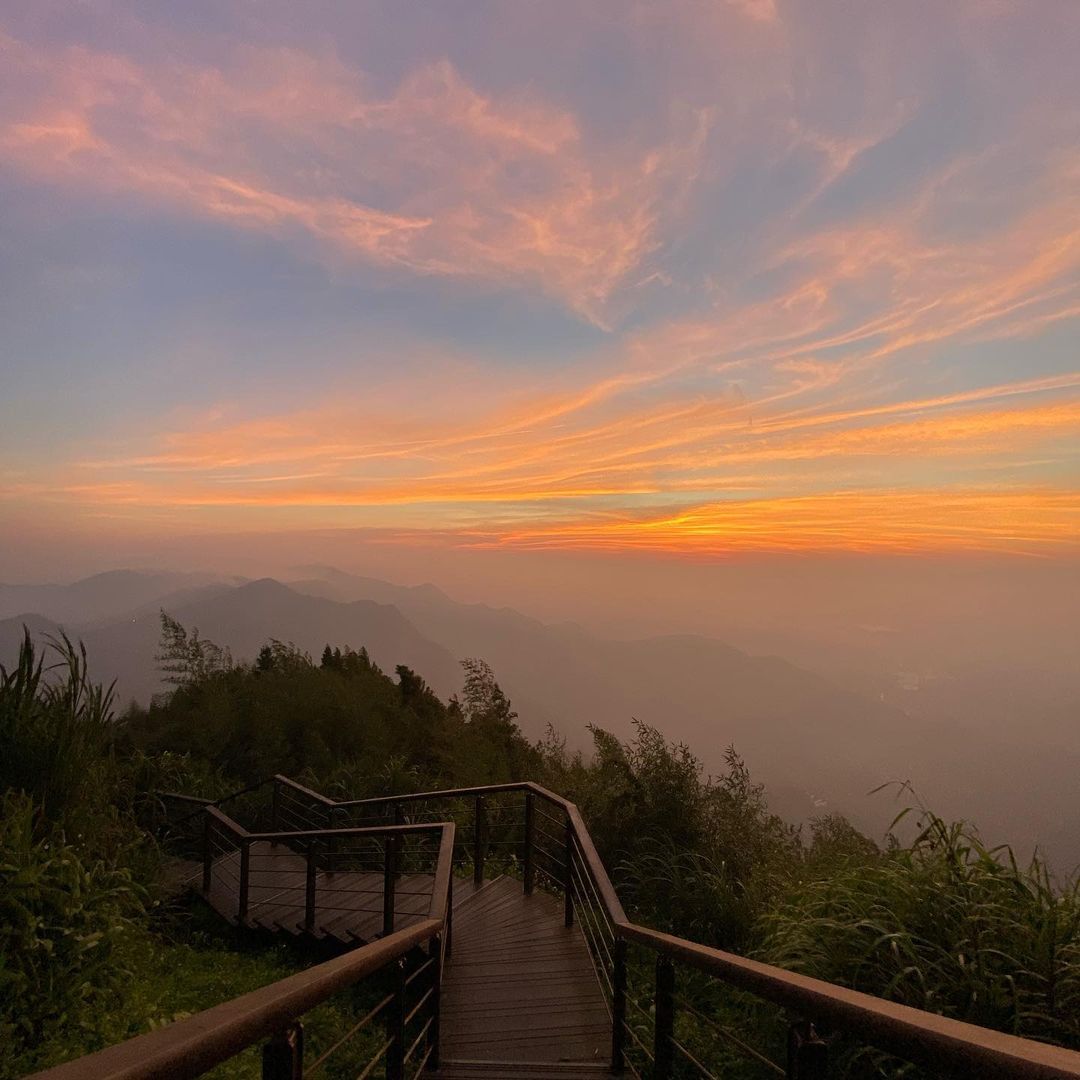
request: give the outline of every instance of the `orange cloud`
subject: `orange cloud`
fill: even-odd
[[[1070,463],[1070,449],[1080,441],[1079,375],[1049,377],[855,409],[751,411],[736,394],[658,402],[640,399],[633,381],[601,394],[550,400],[529,418],[497,411],[465,421],[411,419],[403,408],[373,408],[363,417],[340,407],[231,424],[218,420],[201,430],[174,432],[144,456],[93,461],[74,475],[22,482],[16,496],[81,506],[178,515],[195,510],[229,522],[248,511],[284,517],[301,511],[328,525],[336,512],[363,512],[365,522],[392,528],[423,520],[434,531],[453,525],[488,532],[501,543],[595,544],[674,544],[681,534],[692,550],[713,550],[703,540],[712,511],[696,510],[684,521],[641,509],[691,498],[728,511],[718,494],[749,496],[762,529],[774,521],[791,547],[829,545],[822,517],[831,507],[846,514],[852,500],[829,501],[829,492],[852,488],[892,492],[895,508],[876,517],[880,545],[894,529],[898,548],[915,543],[913,531],[901,521],[912,492],[923,492],[919,513],[943,528],[955,517],[950,543],[976,542],[972,501],[946,499],[930,518],[924,483],[928,467],[943,487],[971,484],[992,462],[1002,477],[1030,485],[1029,461]],[[983,499],[982,528],[997,536],[994,513],[1010,504]],[[1050,517],[1033,515],[1024,543],[1046,523],[1046,537],[1063,535]],[[814,492],[809,505],[791,494],[800,489]],[[922,539],[937,544],[924,521]]]
[[[1072,491],[876,491],[870,490],[771,500],[742,500],[693,506],[677,513],[635,518],[610,516],[587,522],[525,526],[476,540],[483,546],[619,551],[640,550],[680,555],[719,556],[760,551],[799,553],[847,551],[852,552],[935,553],[954,551],[1003,552],[1030,555],[1080,551],[1080,495]]]

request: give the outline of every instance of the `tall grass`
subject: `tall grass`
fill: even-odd
[[[966,822],[950,823],[925,810],[919,810],[917,835],[909,845],[895,843],[883,853],[834,865],[827,876],[793,885],[781,903],[762,917],[759,957],[787,968],[922,1009],[1039,1040],[1080,1048],[1080,891],[1075,881],[1057,887],[1046,864],[1037,854],[1028,865],[1019,865],[1008,847],[989,849]]]
[[[32,799],[45,825],[78,828],[77,813],[100,800],[97,796],[103,785],[102,767],[107,758],[112,734],[112,688],[105,688],[89,680],[85,648],[74,646],[65,635],[49,641],[56,660],[47,666],[45,654],[38,651],[26,630],[16,665],[9,671],[0,664],[0,790],[22,791]]]
[[[125,973],[114,960],[117,947],[144,909],[145,891],[134,883],[145,846],[124,808],[123,787],[114,755],[111,692],[89,681],[85,653],[63,636],[49,644],[55,660],[49,665],[26,634],[13,669],[0,668],[0,1039],[5,1045],[4,1061],[32,1063],[35,1050],[62,1032],[74,1041],[92,1042],[103,1015],[121,995]]]

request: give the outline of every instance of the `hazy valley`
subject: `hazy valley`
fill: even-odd
[[[518,713],[523,732],[535,740],[552,727],[576,750],[590,747],[590,723],[626,738],[637,718],[688,744],[711,770],[721,770],[724,748],[733,744],[768,790],[771,807],[793,822],[838,809],[873,835],[881,835],[899,807],[894,791],[869,792],[892,781],[910,781],[926,803],[947,817],[969,817],[993,839],[1009,841],[1023,854],[1038,844],[1064,873],[1080,862],[1080,816],[1071,793],[1080,753],[1052,737],[1055,697],[1041,718],[1029,704],[1029,724],[1010,737],[1002,724],[980,724],[975,701],[961,721],[945,721],[929,697],[936,693],[954,712],[964,712],[961,685],[914,688],[888,701],[867,685],[841,683],[843,649],[827,650],[837,672],[831,679],[774,655],[753,655],[711,637],[682,633],[618,640],[569,624],[548,624],[508,608],[457,602],[432,585],[403,586],[322,567],[304,567],[283,578],[250,581],[193,574],[110,572],[68,585],[0,586],[0,662],[12,662],[25,625],[37,636],[63,631],[85,643],[93,677],[115,683],[119,708],[132,698],[144,704],[163,687],[156,661],[161,610],[231,651],[236,660],[251,660],[269,637],[292,643],[317,657],[325,644],[365,648],[384,671],[403,663],[421,675],[444,700],[461,688],[460,659],[480,656],[491,664]]]

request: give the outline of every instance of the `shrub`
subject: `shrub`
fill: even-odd
[[[40,837],[34,804],[26,794],[10,792],[0,798],[0,1038],[6,1047],[4,1060],[20,1059],[60,1030],[90,1043],[99,1029],[99,1016],[120,993],[125,974],[114,962],[114,952],[142,909],[142,894],[127,871],[110,868],[66,843],[60,829]],[[29,1057],[21,1067],[33,1067]]]

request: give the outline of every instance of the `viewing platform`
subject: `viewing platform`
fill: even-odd
[[[745,1075],[714,1063],[744,1060],[751,1074],[814,1080],[830,1076],[830,1052],[837,1036],[919,1065],[935,1076],[1029,1080],[1080,1080],[1080,1054],[898,1004],[652,930],[628,920],[576,805],[533,783],[519,783],[348,801],[331,800],[281,775],[216,802],[179,795],[163,796],[166,842],[200,857],[189,882],[224,920],[253,934],[286,935],[339,949],[339,955],[262,988],[118,1045],[38,1074],[38,1080],[188,1080],[252,1048],[259,1048],[263,1080],[298,1080],[311,1075],[460,1080],[592,1080],[624,1074],[638,1080]],[[726,987],[760,999],[784,1040],[763,1047],[722,1026],[707,1000]],[[320,1043],[305,1031],[304,1015],[347,992],[357,1017],[350,1029]]]

